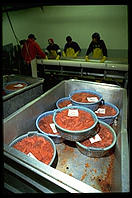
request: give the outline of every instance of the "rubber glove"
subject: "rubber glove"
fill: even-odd
[[[73,56],[75,58],[78,56],[79,52],[78,50]]]
[[[48,56],[46,55],[45,59],[48,60]]]
[[[102,62],[103,64],[106,59],[106,56],[103,56],[101,60],[100,59],[101,64]]]
[[[88,56],[85,56],[85,61],[88,62],[89,61]]]
[[[57,55],[56,60],[59,60],[60,59],[60,55]]]
[[[73,56],[73,58],[76,58],[77,56],[76,52]]]
[[[66,55],[64,51],[62,53],[63,57],[66,57]]]

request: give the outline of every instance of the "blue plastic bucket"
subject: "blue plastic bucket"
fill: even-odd
[[[106,123],[102,121],[100,121],[98,122],[108,128],[111,133],[112,133],[113,137],[113,141],[111,145],[104,148],[102,148],[88,147],[84,145],[80,142],[76,142],[76,145],[79,151],[85,155],[89,157],[102,157],[106,155],[110,154],[110,150],[115,146],[117,139],[116,134],[113,128]]]
[[[26,87],[27,86],[29,85],[24,81],[10,81],[12,82],[5,83],[3,84],[3,88],[6,94],[9,94],[22,89]],[[18,84],[18,88],[14,89],[15,90],[11,89],[7,89],[6,87],[9,85],[13,85],[14,84]],[[21,83],[24,83],[26,85],[23,87],[21,87]],[[20,83],[20,88],[19,86]]]
[[[56,105],[57,108],[61,108],[59,107],[59,103],[60,103],[66,100],[67,100],[71,101],[69,97],[65,97],[63,98],[59,98],[61,99],[57,100]],[[71,104],[72,106],[72,103]],[[68,106],[69,106],[69,105],[68,104]]]
[[[82,106],[90,109],[94,111],[97,109],[98,109],[99,104],[103,101],[103,97],[102,94],[99,93],[95,91],[89,90],[85,90],[87,89],[83,90],[77,90],[73,91],[69,94],[70,100],[71,100],[73,105],[78,106]],[[92,103],[88,103],[78,102],[72,99],[72,96],[77,93],[85,93],[83,92],[93,94],[98,96],[99,98],[100,99],[96,102]]]
[[[38,118],[36,120],[36,126],[39,132],[40,132],[48,136],[53,139],[53,140],[55,143],[59,143],[63,142],[63,138],[59,135],[57,134],[53,134],[47,133],[44,131],[40,129],[39,125],[39,121],[44,117],[48,116],[49,115],[53,115],[53,114],[55,110],[51,110],[53,111],[49,111],[45,112],[38,116]]]
[[[96,115],[91,109],[81,106],[68,106],[70,107],[66,107],[55,110],[53,116],[53,121],[57,129],[60,133],[61,137],[62,137],[67,140],[74,141],[79,141],[84,139],[94,134],[95,134],[95,130],[94,129],[96,126],[98,122],[98,119]],[[79,109],[87,112],[91,114],[91,115],[94,120],[94,124],[90,127],[86,129],[78,131],[77,130],[75,131],[66,129],[59,126],[56,122],[56,117],[57,113],[61,112],[62,111],[66,110],[67,109]]]
[[[18,137],[12,141],[9,145],[10,147],[14,147],[12,146],[14,145],[18,142],[19,142],[25,138],[33,136],[41,136],[42,137],[51,143],[52,146],[54,151],[53,156],[49,164],[47,165],[52,165],[53,161],[54,162],[56,155],[56,146],[53,140],[49,137],[48,136],[38,132],[39,131],[31,131],[27,133]]]
[[[109,106],[115,109],[116,110],[116,114],[113,116],[98,116],[97,114],[97,116],[99,120],[104,122],[110,125],[111,124],[113,123],[116,118],[119,114],[119,109],[113,104],[108,102],[104,102],[104,106],[105,105]]]

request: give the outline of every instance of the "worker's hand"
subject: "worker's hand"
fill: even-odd
[[[88,62],[89,61],[88,56],[85,56],[85,61]]]
[[[45,59],[48,60],[48,56],[46,55]]]
[[[77,56],[76,52],[73,56],[73,58],[76,58]]]
[[[104,57],[100,60],[101,64],[102,62],[103,64],[106,59],[106,56],[102,56]]]
[[[66,57],[66,55],[64,51],[62,53],[63,57]]]
[[[56,60],[59,60],[60,59],[60,55],[57,55]]]
[[[78,50],[73,56],[75,58],[78,56],[79,52]]]

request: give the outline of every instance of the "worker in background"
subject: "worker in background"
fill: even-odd
[[[36,63],[36,58],[41,58],[45,59],[46,58],[46,54],[44,53],[40,47],[36,41],[35,43],[36,38],[34,34],[29,34],[28,39],[24,42],[22,41],[23,46],[22,49],[22,56],[25,61],[29,67],[30,71],[32,68],[32,77],[36,77],[37,72]],[[30,66],[31,63],[31,68]]]
[[[63,57],[71,57],[76,58],[80,52],[81,50],[79,46],[76,42],[72,41],[72,38],[69,36],[67,36],[66,39],[67,43],[65,44],[63,54],[62,52]]]
[[[25,39],[21,40],[19,42],[21,46],[22,48],[23,46],[26,41]]]
[[[19,51],[20,57],[19,55],[20,65],[19,66],[20,74],[25,75],[31,75],[31,66],[27,65],[25,61],[22,56],[22,50],[23,46],[26,41],[26,39],[21,40],[19,41],[20,47],[21,48],[17,48],[21,51]]]
[[[45,51],[46,56],[47,55],[46,59],[48,59],[48,57],[55,58],[57,59],[55,60],[59,60],[61,56],[61,52],[60,47],[56,44],[55,44],[53,39],[51,38],[47,40],[49,41],[48,42],[49,44]]]
[[[99,61],[103,63],[106,59],[107,55],[107,49],[105,44],[103,40],[100,40],[100,36],[99,33],[95,33],[93,34],[92,35],[92,40],[87,50],[85,58],[86,61],[89,61],[89,57],[88,57],[91,52],[92,52],[92,57],[95,58],[100,59],[98,58],[102,59]]]

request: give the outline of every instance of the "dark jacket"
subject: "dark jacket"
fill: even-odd
[[[48,46],[45,51],[46,56],[47,55],[50,53],[51,53],[52,50],[56,51],[57,55],[60,55],[61,57],[61,52],[60,47],[56,44],[55,43],[52,45],[48,45]]]
[[[89,46],[86,53],[87,57],[91,52],[94,52],[92,51],[96,48],[98,48],[102,49],[103,56],[106,56],[107,58],[107,49],[105,44],[103,40],[100,40],[96,43],[92,41]]]
[[[79,46],[76,42],[72,41],[71,43],[66,43],[64,49],[65,54],[67,52],[65,51],[69,48],[73,48],[76,54],[77,51],[81,51],[81,50]]]

